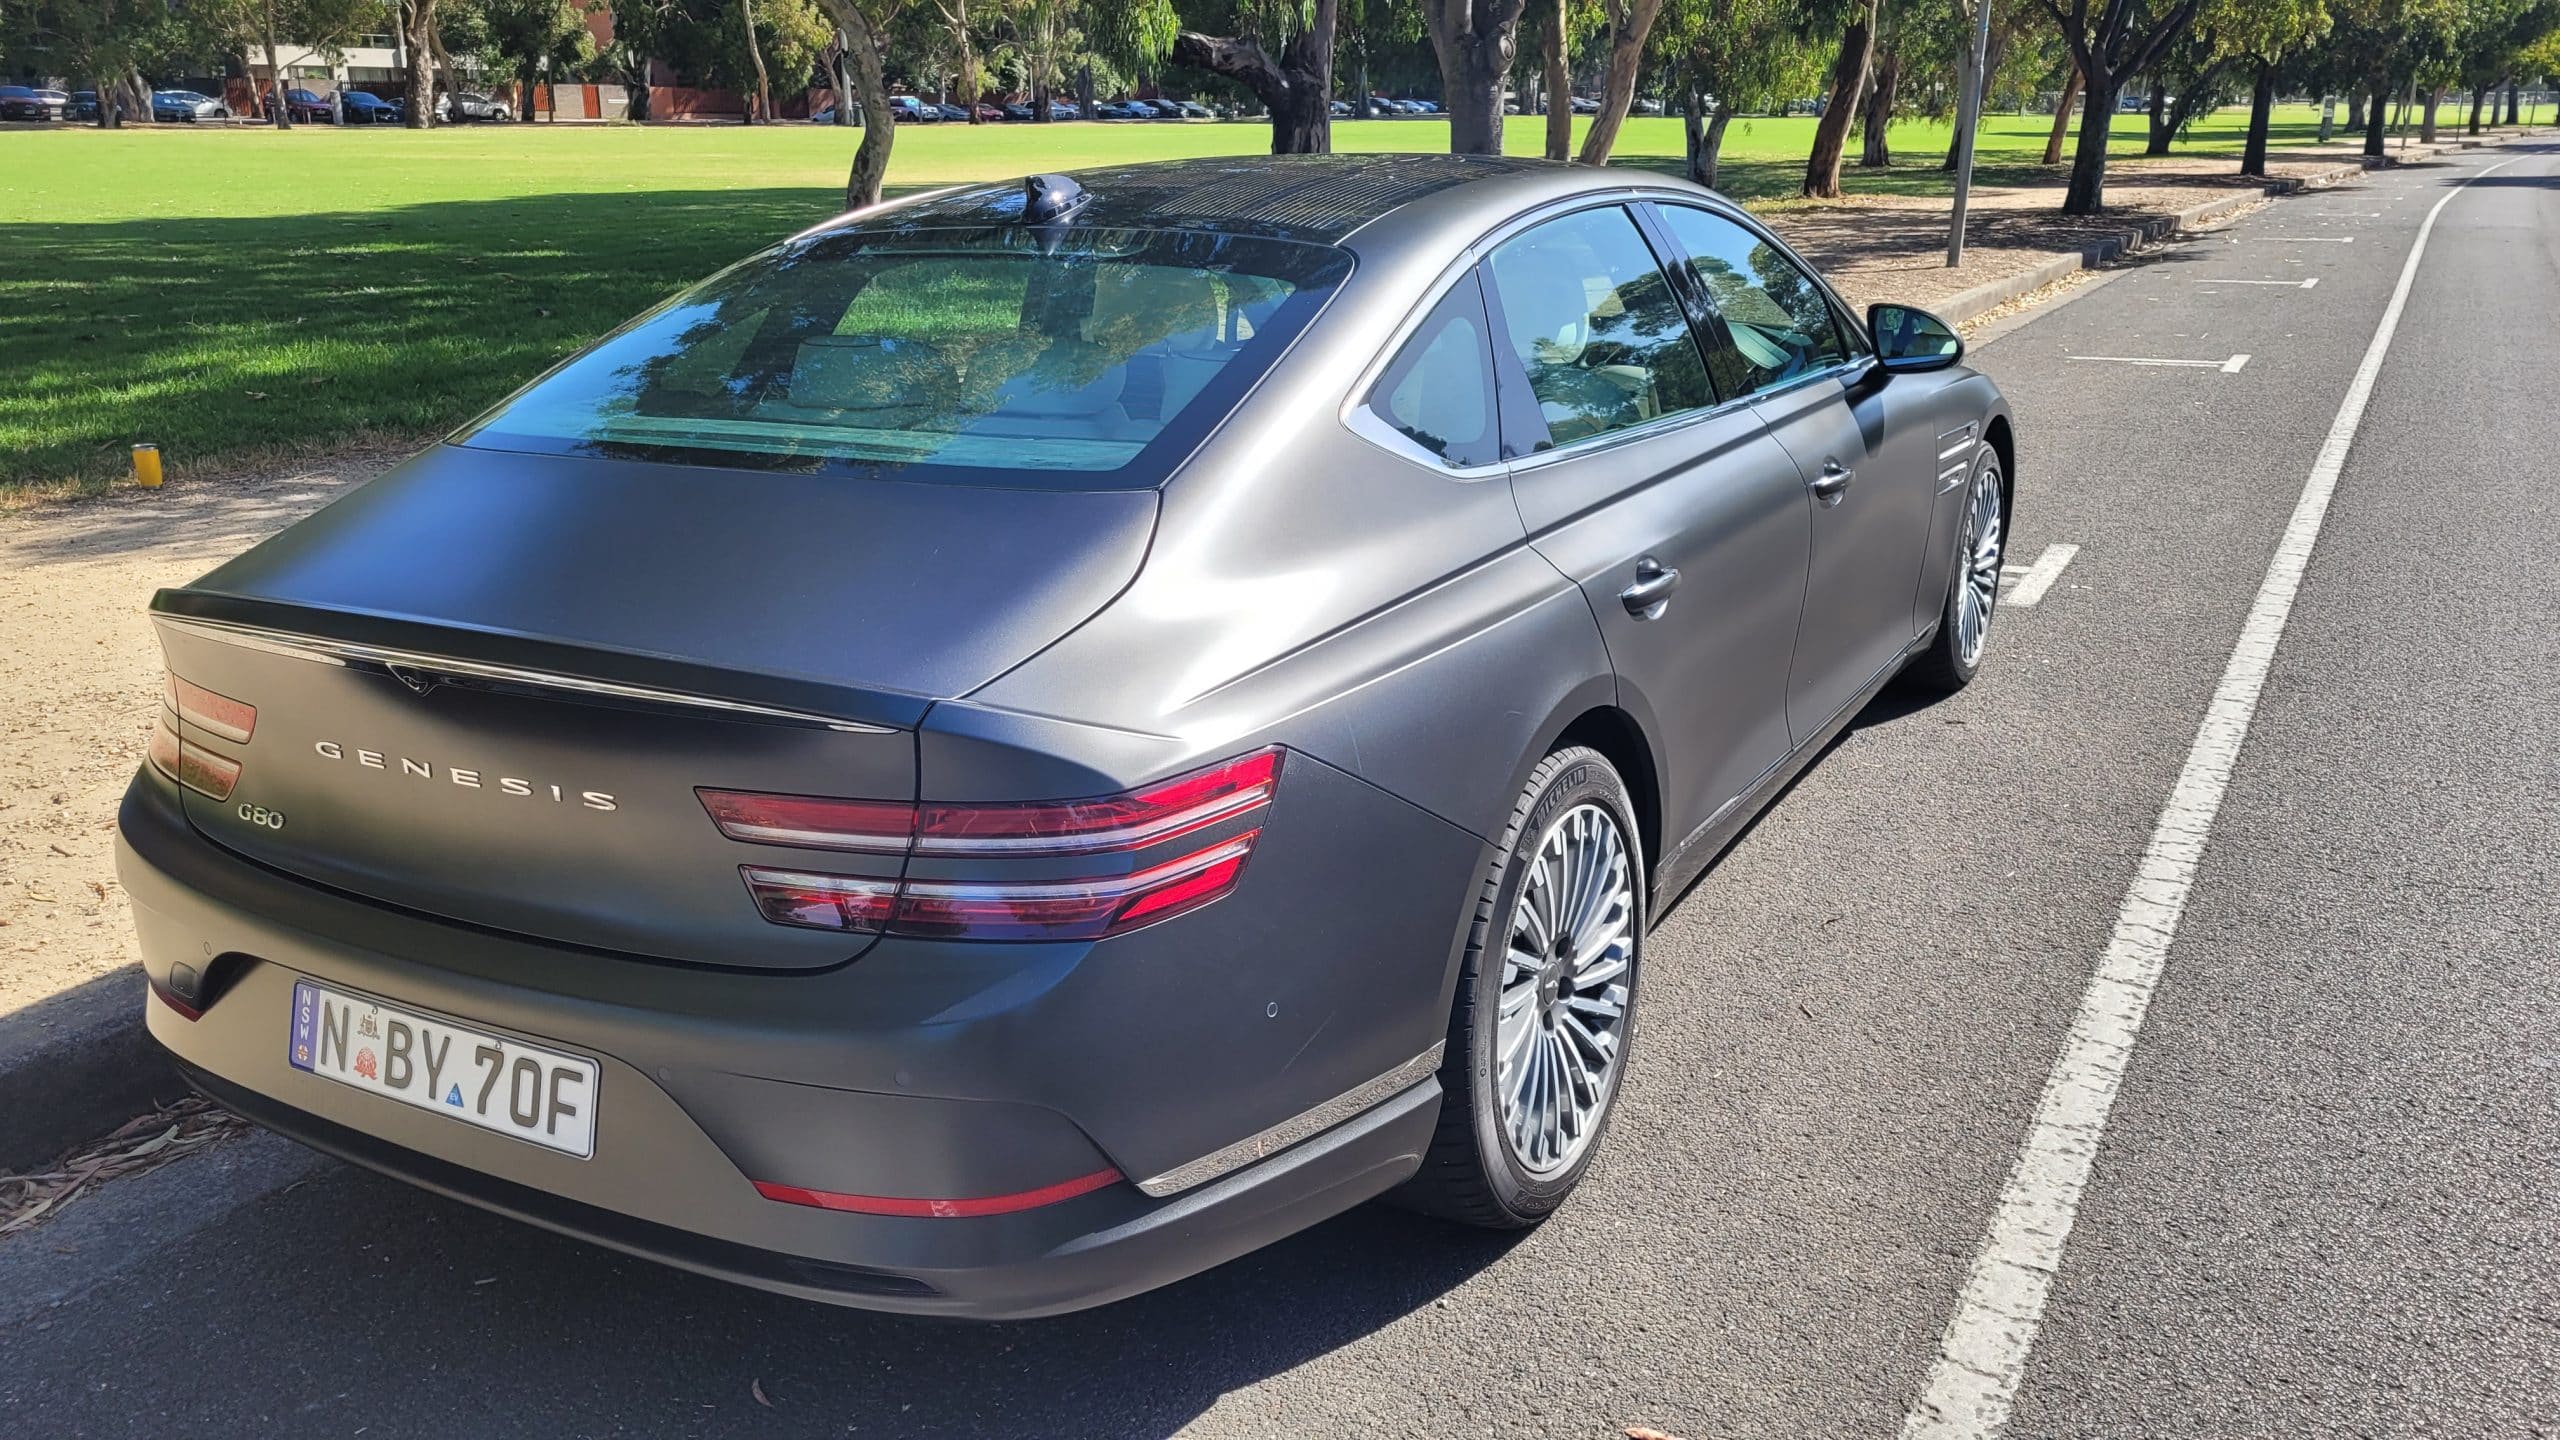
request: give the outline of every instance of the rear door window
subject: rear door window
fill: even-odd
[[[1381,377],[1367,404],[1375,418],[1452,468],[1468,468],[1498,463],[1499,453],[1490,341],[1479,286],[1472,274],[1461,279],[1406,342]]]
[[[1562,446],[1714,403],[1707,373],[1688,321],[1634,220],[1622,207],[1582,210],[1532,228],[1498,247],[1484,266],[1506,344],[1525,376],[1552,445]],[[1515,450],[1545,448],[1534,441]]]
[[[610,337],[488,416],[463,442],[472,446],[738,466],[898,471],[903,477],[1076,488],[1153,485],[1215,424],[1313,316],[1350,267],[1336,247],[1188,232],[965,230],[838,232],[787,244],[719,275]]]

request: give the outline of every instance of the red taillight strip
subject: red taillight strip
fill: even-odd
[[[830,1192],[760,1181],[753,1183],[758,1193],[769,1200],[841,1212],[919,1218],[970,1218],[1006,1214],[1037,1208],[1088,1194],[1119,1182],[1123,1175],[1112,1167],[1036,1189],[1000,1195],[944,1199],[873,1196]]]
[[[194,744],[182,743],[171,723],[171,718],[165,711],[157,717],[146,751],[150,764],[171,779],[214,800],[223,802],[237,785],[241,765]]]
[[[236,743],[247,743],[252,737],[256,719],[256,708],[172,676],[175,710],[186,723],[200,727],[213,736]]]
[[[741,866],[741,874],[766,919],[778,924],[869,933],[884,928],[890,934],[929,938],[1032,940],[1097,939],[1163,920],[1217,900],[1233,887],[1260,834],[1258,828],[1157,866],[1123,875],[1061,881],[987,882],[897,881]]]
[[[158,980],[147,978],[147,987],[151,995],[159,1000],[184,1020],[191,1022],[200,1020],[201,1009],[181,1000]]]
[[[1021,803],[929,802],[919,806],[901,802],[701,789],[696,795],[724,834],[739,841],[881,854],[915,853],[940,856],[1032,857],[1089,854],[1145,848],[1248,813],[1268,804],[1276,790],[1284,752],[1275,746],[1120,795],[1077,800]]]

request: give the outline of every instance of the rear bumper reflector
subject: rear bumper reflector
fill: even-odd
[[[1123,1178],[1117,1169],[1110,1168],[1036,1189],[1001,1195],[944,1199],[871,1196],[829,1192],[760,1181],[754,1183],[758,1193],[769,1200],[841,1212],[919,1218],[973,1218],[1019,1212],[1065,1201],[1116,1184]]]

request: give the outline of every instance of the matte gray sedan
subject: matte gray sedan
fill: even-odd
[[[1591,1162],[1633,1055],[1648,923],[1888,680],[1957,687],[1979,666],[1995,603],[2014,452],[2007,408],[1943,324],[1894,306],[1858,316],[1765,229],[1707,191],[1616,170],[1406,155],[1199,161],[959,188],[843,217],[746,260],[601,340],[440,445],[152,606],[169,669],[163,715],[121,815],[121,865],[147,960],[150,1030],[207,1093],[293,1137],[452,1196],[667,1263],[803,1296],[892,1310],[1020,1317],[1098,1304],[1191,1274],[1379,1195],[1485,1227],[1527,1227],[1557,1210]]]

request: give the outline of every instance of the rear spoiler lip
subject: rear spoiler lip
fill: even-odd
[[[565,699],[628,703],[717,712],[742,721],[821,727],[844,732],[887,734],[915,730],[932,700],[898,691],[861,689],[809,678],[735,670],[677,657],[557,641],[475,626],[360,610],[308,606],[193,588],[169,588],[156,592],[148,609],[155,624],[216,640],[319,663],[409,669],[559,692]]]

